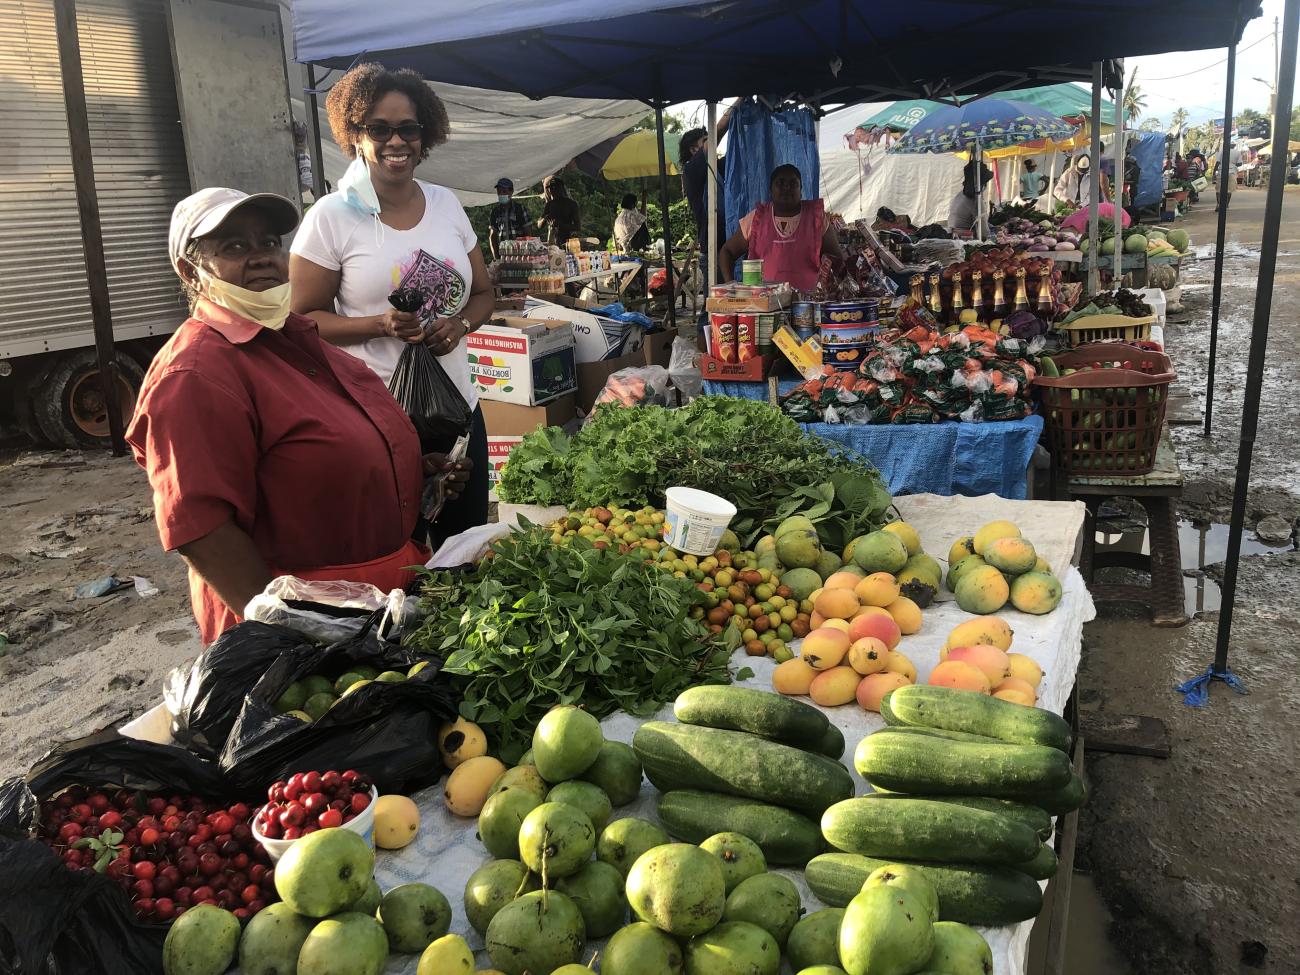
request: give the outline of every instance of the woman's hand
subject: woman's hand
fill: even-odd
[[[444,487],[449,499],[457,498],[462,494],[468,483],[473,466],[472,461],[467,458],[457,461],[452,461],[443,453],[430,453],[423,456],[423,465],[426,476],[436,476],[446,474]]]
[[[389,308],[380,317],[379,324],[384,335],[394,337],[410,343],[419,341],[422,335],[422,328],[418,314],[413,312],[403,312],[393,308]]]
[[[459,318],[443,319],[435,319],[430,325],[423,340],[430,351],[439,356],[446,355],[453,351],[464,337],[469,333],[463,321]]]

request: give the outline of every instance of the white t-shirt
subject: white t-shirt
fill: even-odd
[[[467,304],[473,275],[467,255],[478,243],[462,205],[448,189],[417,180],[426,197],[425,211],[418,225],[407,231],[395,230],[347,203],[339,192],[329,193],[307,211],[293,241],[290,252],[328,269],[343,271],[334,310],[341,316],[356,317],[381,314],[389,308],[388,296],[397,287],[420,287],[433,296],[422,312],[430,318],[455,316]],[[405,342],[393,337],[384,336],[341,347],[369,365],[386,385],[390,381]],[[466,340],[462,340],[456,348],[438,359],[472,409],[479,399],[470,377]]]

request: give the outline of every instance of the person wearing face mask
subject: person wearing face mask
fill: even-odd
[[[425,475],[451,470],[444,457],[421,457],[417,432],[385,387],[364,363],[321,340],[315,321],[291,313],[289,276],[281,239],[299,224],[297,206],[276,195],[210,187],[182,200],[173,211],[168,254],[191,301],[191,314],[154,359],[144,379],[127,437],[136,460],[148,472],[162,546],[179,553],[188,565],[193,609],[205,646],[238,621],[247,602],[278,575],[372,583],[385,591],[406,586],[414,576],[407,568],[427,561],[429,551],[412,540]],[[469,475],[459,469],[450,472],[449,489],[459,493]]]
[[[514,186],[512,180],[503,177],[496,182],[497,204],[489,215],[489,248],[494,259],[500,258],[500,243],[504,240],[512,240],[526,235],[529,217],[526,210],[521,204],[513,200]]]
[[[735,280],[735,264],[743,257],[763,261],[763,279],[770,282],[787,282],[798,291],[811,291],[816,288],[822,256],[830,256],[834,264],[842,264],[843,258],[835,232],[827,220],[822,199],[802,201],[802,177],[797,167],[786,163],[775,168],[770,175],[770,202],[761,202],[740,220],[738,230],[719,250],[719,269],[724,282]]]
[[[377,64],[363,63],[348,71],[331,87],[326,104],[332,133],[340,148],[353,160],[335,192],[325,196],[308,211],[292,244],[289,269],[295,311],[316,320],[323,338],[358,357],[389,385],[405,343],[425,342],[474,413],[468,455],[471,462],[469,487],[458,499],[448,502],[431,529],[434,544],[487,521],[489,484],[486,429],[470,373],[466,338],[492,315],[494,304],[484,256],[464,209],[450,190],[415,178],[416,166],[448,137],[449,121],[441,100],[417,73],[409,70],[389,71]],[[419,287],[428,297],[419,312],[397,312],[387,299],[396,287]]]

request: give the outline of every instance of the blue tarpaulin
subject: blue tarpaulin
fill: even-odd
[[[1130,151],[1140,168],[1140,175],[1133,203],[1136,207],[1159,204],[1163,194],[1163,169],[1166,147],[1165,132],[1135,132],[1129,134],[1129,143]]]
[[[982,423],[945,422],[933,424],[886,425],[800,424],[811,434],[848,446],[870,460],[880,472],[892,495],[926,493],[971,496],[994,494],[1017,501],[1027,497],[1027,469],[1043,428],[1042,416],[1033,415],[1020,420]],[[767,385],[763,383],[705,381],[704,394],[763,400],[767,399]],[[782,394],[796,387],[796,381],[783,381],[780,385]]]
[[[819,183],[820,171],[815,118],[809,109],[791,109],[775,112],[753,101],[736,106],[728,130],[729,148],[725,173],[725,209],[727,225],[721,239],[729,238],[737,230],[740,218],[752,210],[757,202],[770,200],[770,174],[777,166],[788,163],[796,166],[802,175],[802,197],[808,201],[820,197]]]
[[[672,102],[694,99],[718,100],[742,92],[784,92],[843,102],[984,92],[1090,78],[1093,60],[1227,46],[1238,40],[1246,22],[1258,14],[1258,0],[1230,0],[1189,9],[1184,0],[1131,0],[1104,7],[1064,0],[1041,0],[1031,10],[1000,0],[911,0],[904,4],[875,0],[626,0],[476,0],[391,0],[359,6],[352,0],[292,0],[296,59],[344,69],[363,56],[393,67],[412,67],[430,80],[525,93]]]

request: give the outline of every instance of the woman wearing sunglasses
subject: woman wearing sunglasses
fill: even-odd
[[[310,208],[292,244],[289,270],[294,311],[316,320],[322,338],[364,360],[385,384],[389,383],[405,343],[424,342],[436,356],[473,411],[474,421],[469,443],[470,481],[461,497],[447,503],[433,528],[434,543],[487,521],[489,484],[486,431],[469,370],[466,337],[492,315],[493,299],[484,259],[464,209],[450,190],[415,178],[416,166],[448,137],[449,122],[442,102],[417,73],[409,70],[390,71],[368,62],[351,69],[331,88],[326,103],[332,134],[343,152],[354,160],[334,191]],[[398,287],[419,287],[429,298],[417,312],[397,311],[387,298]]]

